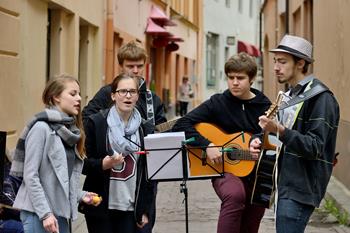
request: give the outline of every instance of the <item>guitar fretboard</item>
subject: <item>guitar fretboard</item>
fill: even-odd
[[[155,126],[155,127],[158,132],[164,132],[169,130],[174,126],[178,119],[179,118],[172,120],[171,120],[161,124]]]
[[[257,158],[253,158],[249,151],[250,150],[243,150],[235,149],[231,152],[226,152],[226,155],[228,159],[233,160],[250,160],[254,161],[258,159]]]

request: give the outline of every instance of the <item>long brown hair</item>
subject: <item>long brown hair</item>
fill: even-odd
[[[46,107],[48,107],[55,106],[54,99],[54,97],[56,97],[60,95],[66,88],[66,83],[69,82],[76,82],[80,87],[79,81],[75,78],[71,76],[64,74],[63,75],[59,75],[49,80],[42,94],[42,100]],[[77,149],[79,153],[80,158],[83,159],[85,158],[85,134],[83,128],[82,117],[81,112],[80,110],[77,116],[72,116],[75,118],[76,122],[76,126],[79,128],[80,132],[80,138],[77,144]]]

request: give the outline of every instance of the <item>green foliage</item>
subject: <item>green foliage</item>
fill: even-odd
[[[339,224],[348,226],[350,222],[349,219],[349,214],[345,211],[339,209],[336,205],[334,201],[330,199],[325,199],[325,202],[323,206],[324,210],[329,213],[336,217],[339,223]]]

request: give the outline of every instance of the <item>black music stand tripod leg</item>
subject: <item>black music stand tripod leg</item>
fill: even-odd
[[[180,185],[180,192],[183,193],[184,193],[185,211],[185,215],[186,233],[190,232],[189,231],[188,220],[188,191],[186,183],[189,177],[188,178],[187,161],[187,151],[186,144],[187,144],[194,141],[196,139],[192,138],[190,138],[182,142],[182,149],[181,147],[182,153],[183,172],[183,181]]]
[[[185,219],[186,229],[186,233],[190,232],[189,231],[188,226],[188,190],[186,184],[186,180],[184,180],[180,185],[180,192],[183,193],[184,193],[185,212]]]

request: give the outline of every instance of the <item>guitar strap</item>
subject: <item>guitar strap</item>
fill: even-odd
[[[284,109],[302,102],[315,96],[319,94],[328,90],[329,90],[324,84],[320,83],[318,83],[318,84],[305,92],[302,93],[298,95],[291,99],[287,102],[282,103],[280,107],[279,106],[279,110],[283,110]]]
[[[146,99],[147,115],[147,121],[152,121],[153,125],[155,125],[155,121],[154,108],[153,102],[152,93],[151,91],[147,89],[146,95]]]

